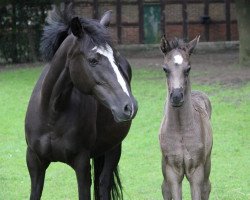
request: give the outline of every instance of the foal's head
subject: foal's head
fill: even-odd
[[[106,27],[110,22],[111,14],[110,10],[103,15],[100,21],[87,19],[80,19],[76,17],[71,20],[71,29],[73,40],[72,45],[68,54],[69,62],[69,68],[71,79],[75,86],[83,93],[92,95],[101,103],[110,109],[114,117],[117,122],[126,121],[131,119],[135,116],[137,109],[137,103],[131,92],[130,85],[130,80],[131,76],[128,62],[113,48],[110,37]]]
[[[178,39],[174,39],[173,41],[168,41],[163,35],[160,46],[161,50],[164,54],[164,59],[163,70],[165,71],[167,78],[168,89],[169,95],[169,100],[173,107],[178,107],[182,106],[189,87],[189,73],[191,68],[190,61],[190,56],[199,40],[199,35],[194,39],[188,43],[184,43],[183,41]]]

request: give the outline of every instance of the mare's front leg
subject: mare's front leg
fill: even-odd
[[[28,147],[27,146],[26,159],[27,165],[29,172],[31,180],[31,189],[30,200],[40,200],[41,197],[44,184],[45,173],[48,166],[49,166],[50,162],[47,161],[38,156],[35,152]]]
[[[80,152],[75,158],[73,163],[72,166],[75,171],[77,179],[78,186],[79,200],[90,200],[91,198],[90,192],[91,182],[91,174],[90,159],[90,155],[89,151],[85,151]]]
[[[177,200],[181,200],[182,198],[182,182],[184,175],[184,170],[181,168],[173,166],[166,162],[165,157],[161,161],[166,163],[162,163],[162,168],[164,179],[162,186],[162,191],[164,200],[170,200],[172,199]]]
[[[100,176],[99,184],[100,183],[99,187],[100,199],[103,200],[110,200],[111,198],[111,190],[112,186],[114,183],[114,175],[113,173],[114,171],[117,167],[120,159],[121,153],[121,144],[111,150],[105,153],[104,164],[102,172]]]

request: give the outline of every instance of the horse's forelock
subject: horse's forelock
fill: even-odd
[[[187,43],[184,42],[184,40],[177,38],[172,39],[174,40],[169,41],[169,46],[170,44],[171,49],[180,49],[185,50],[185,48],[187,44]]]
[[[81,18],[80,20],[83,27],[84,32],[88,35],[94,46],[102,47],[106,48],[106,44],[107,44],[111,47],[113,46],[112,43],[111,37],[109,33],[107,28],[99,23],[99,21],[92,19]]]
[[[47,23],[44,28],[44,29],[40,44],[40,51],[43,57],[47,61],[51,61],[55,53],[61,44],[70,33],[70,24],[73,17],[74,13],[72,9],[72,5],[70,5],[61,11],[56,7],[51,11],[46,21]],[[94,46],[101,46],[106,47],[106,43],[107,44],[112,47],[112,42],[111,37],[106,27],[100,24],[99,21],[92,19],[80,18],[80,21],[83,27],[85,34],[87,34]]]

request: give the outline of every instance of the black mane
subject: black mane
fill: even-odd
[[[46,21],[47,23],[44,28],[43,33],[40,44],[40,49],[42,56],[45,61],[51,61],[54,55],[61,44],[70,33],[71,33],[70,26],[71,19],[74,17],[74,13],[72,9],[72,5],[68,6],[62,11],[55,7],[50,13]],[[107,29],[96,20],[92,19],[80,18],[81,23],[83,27],[84,32],[88,35],[92,43],[98,46],[103,46],[107,43],[112,46],[111,38],[109,33]]]
[[[71,9],[65,9],[62,13],[56,6],[52,11],[50,11],[49,15],[46,20],[46,24],[44,28],[43,33],[40,44],[40,51],[44,60],[47,61],[51,61],[55,53],[59,47],[60,45],[68,35],[69,33],[70,26],[69,26],[73,13]]]

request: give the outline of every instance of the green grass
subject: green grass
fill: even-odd
[[[211,85],[199,85],[194,83],[193,89],[201,90],[207,93],[210,97],[213,108],[212,121],[214,140],[212,155],[212,170],[211,174],[212,190],[210,197],[211,200],[244,200],[250,199],[250,172],[249,168],[250,140],[250,81],[249,83],[232,87],[221,86],[217,84]],[[123,144],[123,151],[120,163],[120,170],[124,188],[124,194],[125,200],[158,200],[162,199],[161,192],[161,184],[162,180],[161,169],[161,155],[158,140],[158,133],[161,121],[166,93],[165,80],[163,73],[160,71],[142,68],[133,70],[133,92],[139,103],[139,109],[138,114],[134,121],[130,132]],[[24,117],[29,98],[33,87],[41,71],[41,68],[33,68],[4,71],[0,71],[0,176],[0,200],[20,200],[29,198],[30,182],[25,160],[25,155],[26,145],[24,135]],[[77,187],[74,171],[69,167],[60,163],[55,163],[49,166],[47,171],[43,195],[43,200],[51,200],[55,199],[72,200],[77,199]],[[190,199],[189,188],[187,181],[184,181],[183,189],[184,199]]]

